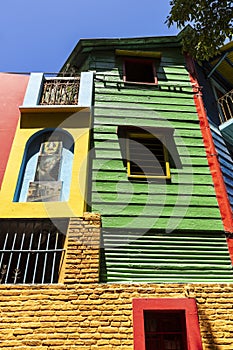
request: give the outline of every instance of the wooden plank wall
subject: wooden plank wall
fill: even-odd
[[[210,173],[208,166],[188,74],[185,68],[183,56],[177,52],[165,50],[160,64],[157,68],[160,88],[126,85],[122,82],[122,58],[115,58],[113,51],[106,56],[106,52],[93,54],[89,59],[90,64],[89,69],[96,71],[93,145],[95,150],[95,156],[93,160],[92,203],[92,211],[101,213],[103,223],[102,279],[106,281],[178,281],[229,280],[231,273],[231,267],[225,237]],[[123,125],[163,127],[171,127],[175,129],[174,138],[182,165],[181,169],[171,167],[171,182],[135,182],[129,181],[123,160],[117,133],[118,127]],[[119,240],[131,240],[129,236],[132,229],[136,236],[143,237],[142,240],[134,239],[132,243],[119,247]],[[168,253],[171,258],[167,260]]]
[[[134,227],[142,226],[148,227],[146,218],[152,216],[158,218],[153,228],[166,229],[170,216],[179,216],[183,210],[185,213],[177,228],[181,229],[210,230],[222,230],[222,224],[204,148],[188,74],[184,67],[183,56],[164,56],[159,70],[164,72],[167,80],[163,80],[161,90],[155,88],[126,86],[122,84],[118,87],[115,82],[119,81],[122,73],[120,60],[117,61],[118,66],[114,67],[115,61],[113,55],[106,58],[106,54],[102,56],[100,54],[92,58],[90,69],[97,70],[97,78],[95,82],[94,140],[94,144],[96,157],[93,163],[93,194],[92,198],[93,210],[102,213],[104,226],[115,227],[121,216],[120,222],[123,227],[129,221],[128,217],[136,216]],[[117,128],[122,125],[164,127],[169,126],[175,128],[174,138],[182,164],[182,169],[171,168],[171,183],[133,183],[128,180],[126,171],[122,158],[117,132]],[[187,86],[178,91],[173,88],[171,84]],[[177,203],[180,209],[173,213]],[[106,82],[98,81],[103,78]],[[160,84],[160,75],[157,76]],[[162,213],[160,207],[163,203]]]

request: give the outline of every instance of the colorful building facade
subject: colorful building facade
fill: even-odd
[[[223,176],[226,187],[227,194],[231,209],[233,208],[231,172],[232,168],[232,128],[231,124],[232,120],[232,88],[233,84],[232,75],[232,62],[233,58],[232,49],[232,42],[221,48],[220,54],[209,62],[205,62],[201,67],[196,65],[199,82],[202,87],[203,85],[203,98],[206,110],[206,114],[208,119],[214,142],[217,151],[219,163],[220,163]]]
[[[21,99],[12,98],[17,107],[15,123],[10,154],[2,156],[1,165],[7,160],[0,195],[0,241],[1,284],[0,288],[1,312],[1,349],[72,349],[179,350],[232,349],[232,288],[231,237],[229,233],[232,217],[225,175],[215,154],[215,150],[198,80],[205,71],[200,67],[196,68],[190,57],[182,55],[181,34],[176,37],[161,37],[122,39],[98,39],[80,40],[57,76],[53,77],[34,72],[29,77],[22,77]],[[7,122],[2,108],[1,119]]]

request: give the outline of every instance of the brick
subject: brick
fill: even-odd
[[[32,347],[36,346],[40,346],[41,345],[41,341],[37,340],[23,340],[22,343],[26,345],[31,347],[34,346]]]
[[[82,243],[88,241],[93,233],[99,235],[99,228],[95,228],[90,221],[81,218],[72,223],[72,240],[68,240],[68,246],[64,268],[64,284],[27,286],[23,285],[0,285],[1,310],[0,335],[2,339],[1,349],[27,350],[35,348],[41,350],[60,350],[73,349],[94,350],[115,349],[133,350],[132,303],[132,299],[136,297],[143,298],[182,298],[186,295],[196,298],[197,302],[201,333],[203,344],[203,350],[233,350],[233,285],[217,284],[121,284],[98,284],[98,277],[98,250]],[[80,235],[81,231],[85,233],[84,241]],[[72,241],[79,236],[81,240]],[[74,225],[81,225],[79,229]],[[77,248],[78,254],[74,253]]]

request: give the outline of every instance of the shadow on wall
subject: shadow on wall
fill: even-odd
[[[223,345],[223,342],[220,347],[220,345],[216,344],[217,342],[216,336],[214,336],[214,333],[216,333],[216,330],[213,330],[212,327],[211,323],[208,321],[210,315],[205,315],[211,311],[209,310],[205,310],[201,309],[203,310],[199,310],[199,320],[202,336],[202,340],[205,345],[205,349],[217,350],[221,350]],[[219,313],[219,317],[221,317],[220,315]],[[221,339],[223,339],[222,336]],[[230,326],[229,329],[231,328]]]

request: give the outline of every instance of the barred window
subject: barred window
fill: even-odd
[[[58,283],[59,274],[64,254],[64,244],[65,236],[63,232],[66,232],[67,226],[66,220],[57,220],[56,225],[49,220],[2,220],[0,223],[0,283],[5,284],[33,284],[54,283]]]

